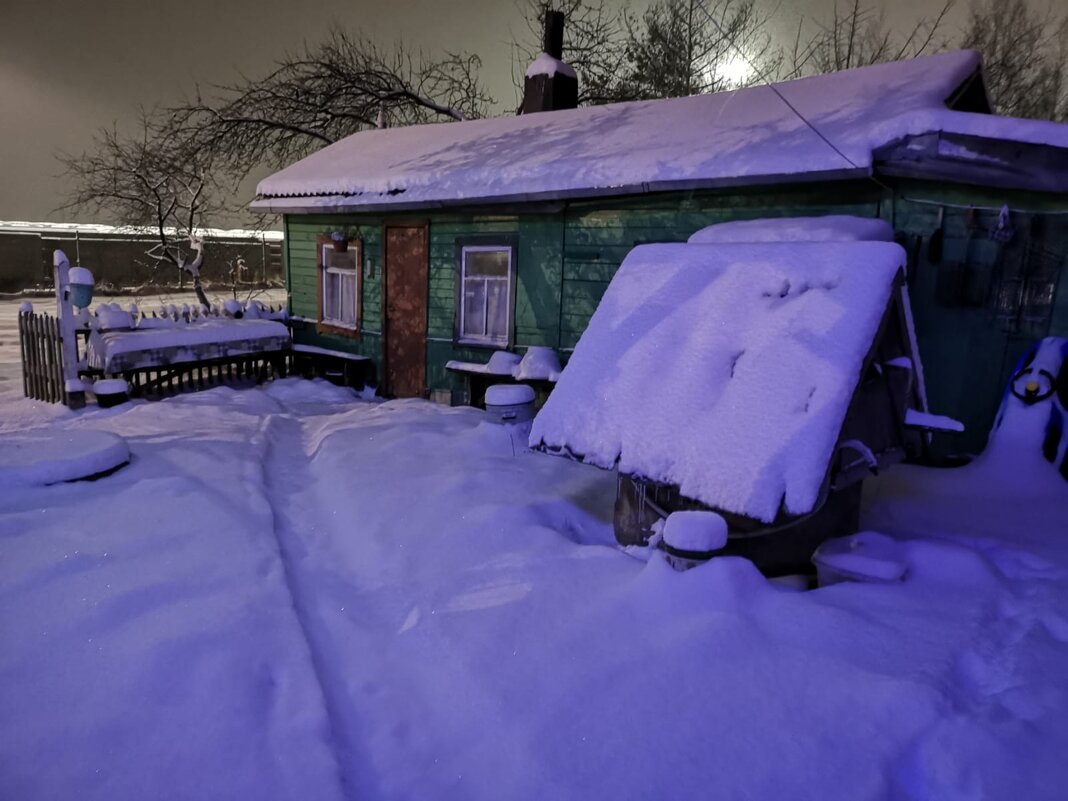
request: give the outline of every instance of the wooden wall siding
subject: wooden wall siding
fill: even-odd
[[[294,340],[299,343],[366,355],[379,362],[381,358],[381,287],[382,269],[381,220],[377,218],[361,218],[357,220],[332,216],[307,215],[286,217],[286,245],[285,249],[289,279],[289,307],[292,315],[314,320],[317,314],[317,295],[320,290],[316,238],[330,226],[360,225],[363,244],[361,323],[361,334],[359,338],[352,338],[322,334],[315,331],[314,323],[294,326]]]
[[[1032,237],[1029,216],[1013,213],[1018,235],[1006,246],[990,239],[986,231],[997,223],[997,208],[1006,203],[1015,208],[1055,210],[1055,206],[1034,196],[1002,192],[985,194],[981,189],[914,184],[903,184],[893,204],[893,222],[898,233],[905,235],[910,257],[910,296],[931,409],[950,414],[964,421],[967,433],[943,444],[945,449],[979,452],[984,446],[1004,388],[1017,362],[1036,337],[1044,335],[1068,336],[1068,214],[1042,214],[1037,235]],[[1014,331],[995,315],[989,291],[967,303],[954,302],[946,296],[947,279],[958,264],[970,264],[987,271],[991,282],[995,282],[1006,261],[1020,257],[1019,249],[1033,246],[1061,257],[1060,277],[1048,323],[1032,330]],[[943,208],[943,256],[937,264],[930,258],[929,241],[939,225],[939,208]],[[967,205],[978,206],[976,226],[969,231]],[[1062,203],[1061,210],[1068,210],[1068,199]]]
[[[488,349],[454,347],[457,238],[489,234],[519,236],[514,325],[516,347],[546,345],[562,349],[562,358],[574,347],[620,263],[635,244],[684,240],[695,230],[714,223],[740,219],[836,213],[883,217],[906,236],[911,258],[919,236],[923,244],[910,268],[913,311],[933,410],[959,416],[969,427],[969,433],[949,446],[974,451],[982,447],[1008,374],[1032,338],[1000,331],[985,307],[953,307],[939,301],[939,267],[926,257],[927,242],[937,226],[939,207],[930,202],[945,203],[943,263],[965,260],[993,263],[999,258],[999,246],[986,238],[968,235],[964,208],[970,204],[996,208],[1007,202],[1013,207],[1049,211],[1068,211],[1068,200],[913,181],[898,181],[894,197],[868,182],[793,188],[762,187],[738,192],[699,192],[573,202],[560,212],[507,213],[430,213],[430,229],[427,376],[428,389],[452,389],[454,398],[462,397],[464,379],[445,370],[447,360],[486,361]],[[313,327],[295,332],[296,341],[381,358],[381,233],[382,215],[314,216],[287,217],[287,266],[290,276],[290,308],[294,314],[311,318],[316,314],[317,270],[315,236],[330,225],[364,225],[364,332],[359,341],[316,335]],[[1041,247],[1068,257],[1068,214],[1043,216]],[[1068,336],[1068,263],[1056,291],[1048,334]],[[997,212],[984,212],[984,224]]]
[[[457,267],[456,260],[456,242],[458,238],[493,234],[514,235],[518,232],[518,218],[514,216],[480,216],[435,214],[430,217],[429,293],[428,302],[428,339],[452,341],[455,332],[456,282]],[[432,389],[447,386],[429,383],[431,373],[435,372],[428,359],[428,384]],[[489,353],[481,350],[482,358],[472,358],[471,361],[485,361]]]
[[[521,214],[461,213],[430,213],[427,371],[428,387],[461,391],[463,380],[443,368],[447,360],[486,361],[489,350],[453,346],[456,308],[456,239],[465,237],[497,234],[519,236],[514,322],[517,348],[539,345],[573,349],[620,263],[635,243],[683,240],[700,227],[725,220],[838,212],[873,216],[880,207],[869,184],[843,186],[834,204],[809,189],[755,190],[728,194],[712,192],[602,199],[573,203],[562,212]],[[329,226],[360,225],[363,229],[364,250],[362,319],[363,335],[356,341],[316,333],[310,325],[296,328],[296,341],[381,358],[381,225],[386,219],[413,215],[355,215],[295,215],[286,217],[286,264],[289,278],[290,310],[295,315],[313,319],[317,312],[318,273],[316,237]]]
[[[518,346],[539,346],[560,347],[560,330],[563,270],[562,250],[564,236],[565,220],[562,214],[526,216],[519,221],[519,240],[515,319],[515,340]]]
[[[685,241],[693,232],[708,225],[732,220],[837,213],[871,217],[878,214],[880,205],[870,186],[844,186],[834,202],[828,202],[825,194],[799,190],[784,191],[765,188],[763,192],[725,193],[694,193],[578,203],[569,207],[564,226],[564,255],[561,300],[559,348],[574,348],[622,260],[636,244]]]

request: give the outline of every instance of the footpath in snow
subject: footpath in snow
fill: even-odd
[[[864,525],[904,540],[911,571],[902,584],[842,584],[802,594],[767,582],[747,561],[725,558],[679,574],[658,555],[641,560],[615,548],[610,521],[616,480],[610,472],[516,449],[507,432],[473,409],[447,409],[420,401],[366,402],[325,384],[287,380],[253,390],[218,389],[168,400],[76,414],[3,396],[0,432],[66,428],[119,432],[131,446],[131,464],[98,482],[0,490],[0,798],[394,799],[845,798],[885,799],[1061,798],[1068,737],[1068,550],[1063,521],[1068,499],[1061,485],[1007,485],[981,465],[954,472],[901,467],[870,483]]]

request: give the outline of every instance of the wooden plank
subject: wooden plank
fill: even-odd
[[[619,267],[619,262],[586,262],[564,261],[563,277],[567,281],[582,281],[607,282],[611,281]]]
[[[562,214],[533,217],[521,221],[516,281],[514,325],[518,329],[544,331],[546,343],[554,345],[558,333],[561,304],[562,260],[561,248],[564,220]]]
[[[67,396],[65,382],[63,375],[63,357],[58,319],[53,317],[50,333],[52,348],[53,359],[52,363],[56,402],[67,403]]]
[[[17,317],[17,324],[19,336],[20,354],[20,365],[22,373],[23,388],[24,396],[30,397],[29,386],[29,377],[27,361],[27,340],[25,331],[27,315],[20,312]]]

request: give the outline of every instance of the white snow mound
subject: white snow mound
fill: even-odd
[[[562,369],[559,360],[554,350],[550,347],[538,346],[533,346],[528,348],[522,359],[513,371],[513,376],[518,380],[543,380],[556,381]]]
[[[613,279],[554,390],[533,424],[530,446],[566,450],[592,464],[678,486],[683,495],[719,509],[771,522],[783,506],[791,514],[804,514],[814,507],[850,400],[906,254],[897,244],[880,242],[706,245],[685,243],[645,245],[631,250]]]
[[[687,240],[691,243],[787,242],[854,241],[894,241],[894,232],[892,226],[884,220],[846,215],[829,215],[817,217],[800,217],[736,221],[711,225],[696,232]]]
[[[710,511],[679,511],[669,515],[664,524],[663,532],[664,542],[672,548],[683,551],[696,552],[709,552],[721,549],[728,543],[728,524],[721,515]]]
[[[51,484],[85,478],[114,469],[129,461],[130,451],[124,439],[112,433],[89,430],[69,430],[6,435],[0,437],[0,486],[30,486]]]
[[[492,385],[486,390],[485,399],[486,406],[507,406],[534,402],[535,392],[529,385],[519,384],[510,385],[506,384]]]
[[[909,566],[905,548],[893,539],[874,531],[862,531],[848,537],[829,540],[818,548],[812,560],[819,570],[821,586],[843,580],[888,582],[902,580]]]
[[[573,78],[577,77],[573,68],[564,62],[547,53],[542,52],[528,67],[525,73],[525,78],[531,78],[540,75],[553,76],[558,73]]]

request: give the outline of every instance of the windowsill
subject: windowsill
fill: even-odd
[[[508,350],[511,344],[506,341],[499,341],[473,340],[459,338],[454,340],[454,345],[472,348],[483,348],[497,350]]]
[[[316,323],[316,329],[318,333],[339,335],[352,338],[358,338],[360,334],[360,329],[358,324],[345,324],[340,322],[323,320]]]

